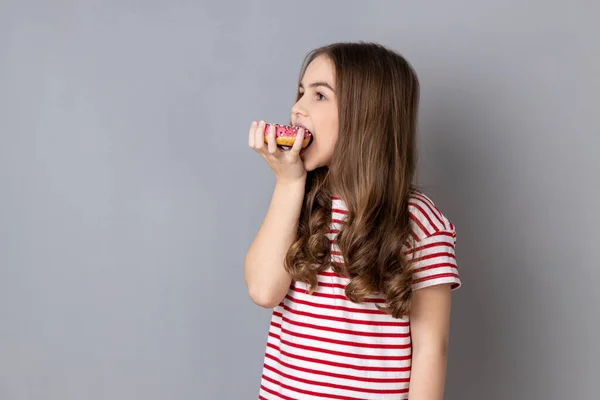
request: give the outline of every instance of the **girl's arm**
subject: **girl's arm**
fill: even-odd
[[[280,182],[276,184],[271,202],[265,218],[256,237],[247,253],[244,266],[245,270],[245,280],[250,298],[257,304],[266,308],[272,308],[278,305],[289,290],[291,279],[284,267],[284,260],[288,250],[295,239],[305,190],[305,178],[285,183]]]
[[[411,374],[409,392],[409,400],[442,400],[445,382],[449,333],[451,301],[450,283],[423,288],[415,291],[411,302],[410,321],[413,349]]]
[[[263,222],[255,238],[246,255],[244,263],[244,276],[250,298],[257,304],[266,308],[273,308],[280,303],[288,291],[291,283],[291,278],[283,266],[286,254],[296,237],[301,209],[303,202],[307,173],[300,155],[304,130],[299,128],[294,144],[291,149],[286,151],[278,150],[275,139],[275,129],[272,124],[268,131],[268,144],[264,140],[266,122],[261,120],[259,124],[255,121],[250,125],[248,145],[261,155],[272,169],[276,178],[276,183],[270,206]]]

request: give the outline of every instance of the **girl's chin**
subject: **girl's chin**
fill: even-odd
[[[318,165],[315,165],[313,161],[312,163],[311,160],[307,160],[303,159],[305,170],[308,172],[310,172],[318,168]]]
[[[316,153],[314,153],[314,148],[313,150],[310,145],[308,147],[300,151],[300,158],[301,158],[307,171],[311,171],[316,169],[319,167],[318,163],[319,163],[318,159],[315,159]]]

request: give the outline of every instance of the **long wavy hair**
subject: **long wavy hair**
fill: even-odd
[[[420,86],[414,68],[399,54],[377,43],[353,43],[343,42],[317,48],[306,55],[299,76],[300,83],[309,64],[320,55],[328,57],[334,65],[339,118],[338,137],[331,164],[308,173],[305,196],[296,239],[287,252],[284,266],[294,281],[306,282],[312,294],[318,285],[317,274],[331,266],[336,273],[350,278],[344,292],[349,300],[358,303],[371,296],[385,296],[386,305],[377,307],[396,318],[404,317],[409,311],[413,283],[408,258],[403,252],[403,245],[412,242],[408,204],[410,193],[417,188],[413,183],[417,162],[416,137]],[[336,240],[344,260],[344,265],[331,262],[330,241],[326,235],[330,229],[333,195],[340,196],[349,212]]]

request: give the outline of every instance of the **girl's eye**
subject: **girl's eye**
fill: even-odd
[[[322,93],[318,92],[316,94],[318,99],[321,100],[325,100],[326,98]]]

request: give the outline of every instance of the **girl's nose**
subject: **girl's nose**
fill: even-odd
[[[303,108],[300,106],[299,102],[293,106],[291,111],[292,115],[292,117],[297,116],[307,117],[308,115],[307,111]]]

